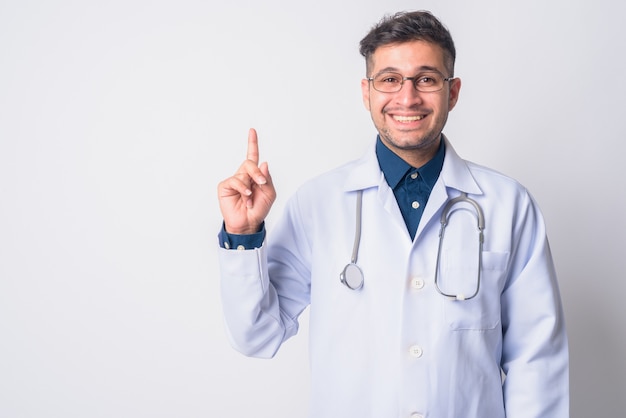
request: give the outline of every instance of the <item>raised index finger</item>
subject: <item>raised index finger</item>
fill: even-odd
[[[249,131],[248,140],[247,155],[247,159],[252,161],[258,165],[259,161],[258,139],[256,130],[252,127]]]

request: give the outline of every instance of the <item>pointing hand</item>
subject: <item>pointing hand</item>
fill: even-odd
[[[272,205],[276,198],[276,192],[269,171],[267,163],[259,164],[258,136],[254,129],[250,129],[248,139],[247,157],[235,174],[219,183],[218,188],[218,198],[221,212],[224,219],[226,231],[233,234],[249,234],[258,232],[261,224],[269,212]]]

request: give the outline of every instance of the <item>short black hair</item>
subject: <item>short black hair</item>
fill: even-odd
[[[367,71],[369,72],[372,56],[377,49],[382,46],[419,40],[430,42],[440,46],[444,52],[445,63],[450,74],[446,76],[453,76],[456,52],[453,40],[449,31],[437,18],[427,11],[415,11],[411,12],[401,12],[383,17],[360,42],[360,52],[366,60]]]

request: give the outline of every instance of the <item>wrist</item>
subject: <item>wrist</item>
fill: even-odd
[[[263,228],[264,223],[262,222],[260,225],[243,227],[236,227],[228,226],[224,221],[223,227],[224,231],[228,234],[233,235],[249,235],[254,234],[260,232]]]
[[[219,242],[221,247],[227,249],[247,249],[260,248],[264,242],[265,236],[265,232],[264,223],[262,223],[255,232],[247,234],[236,234],[228,232],[223,223],[222,229],[219,234]]]

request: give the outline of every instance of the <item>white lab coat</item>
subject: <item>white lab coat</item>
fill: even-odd
[[[568,348],[556,278],[542,216],[531,196],[518,182],[491,170],[460,159],[446,138],[446,153],[443,168],[426,206],[415,239],[411,240],[393,193],[383,177],[373,148],[362,158],[305,183],[289,201],[283,218],[276,226],[269,226],[267,242],[259,249],[241,251],[220,249],[221,285],[225,319],[232,345],[247,356],[272,357],[284,341],[298,332],[298,315],[310,305],[311,418],[367,417],[492,418],[563,418],[568,416]],[[480,289],[476,298],[464,301],[447,300],[435,290],[434,280],[441,210],[447,200],[465,191],[482,206],[486,222]],[[469,205],[453,212],[445,234],[440,271],[440,287],[446,292],[471,294],[476,284],[478,255],[476,218]],[[362,233],[357,263],[365,274],[363,289],[354,291],[340,283],[339,274],[351,258],[355,231],[355,190],[363,190]]]

